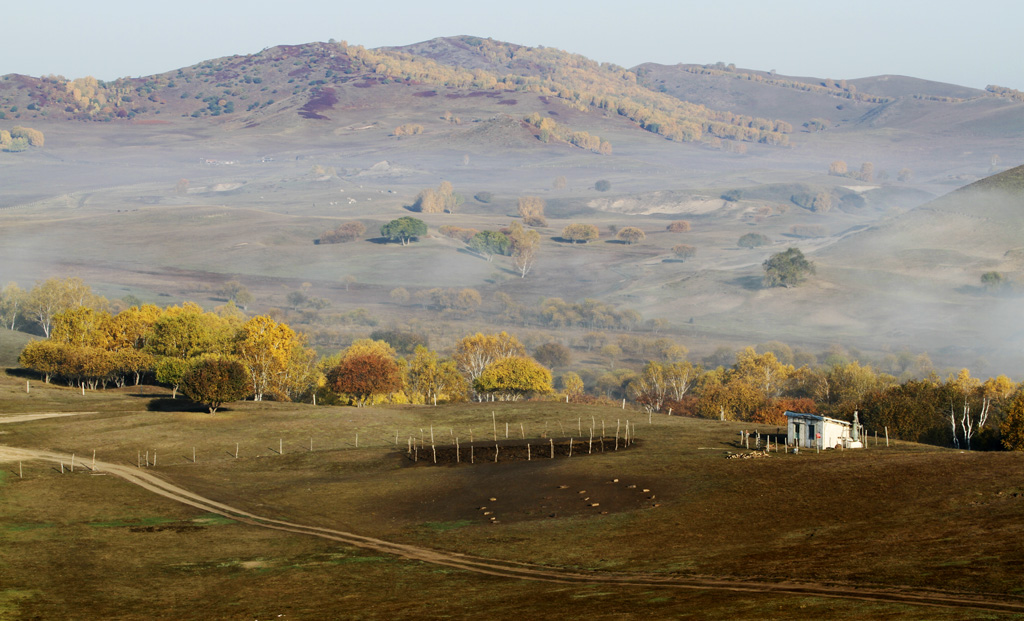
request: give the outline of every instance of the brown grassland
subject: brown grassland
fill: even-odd
[[[0,534],[0,618],[308,618],[511,617],[542,609],[552,618],[631,618],[645,616],[891,618],[1000,618],[1008,611],[1024,614],[1022,524],[1021,454],[972,453],[870,439],[868,450],[791,454],[779,452],[762,459],[724,459],[737,451],[741,424],[641,414],[635,411],[549,402],[358,408],[239,402],[212,417],[154,387],[81,393],[35,382],[27,395],[22,376],[0,378],[0,420],[22,413],[86,412],[77,416],[1,425],[2,445],[76,454],[77,464],[7,460],[0,471]],[[428,461],[431,427],[438,446],[450,447],[457,435],[464,460],[470,432],[477,447],[493,446],[492,411],[500,436],[535,438],[533,461],[434,465]],[[94,449],[100,463],[135,470],[140,451],[158,463],[143,472],[238,510],[227,517],[154,494],[90,465]],[[627,450],[588,453],[578,442],[573,456],[548,457],[546,436],[586,435],[604,422],[607,435],[626,417],[636,424],[637,443]],[[424,551],[425,556],[385,553],[311,535],[264,528],[273,520],[374,538]],[[405,455],[409,440],[422,434],[427,447],[416,464]],[[484,560],[492,576],[462,564],[463,555]]]

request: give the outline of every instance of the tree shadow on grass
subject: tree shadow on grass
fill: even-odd
[[[205,405],[200,403],[195,403],[185,397],[175,399],[167,398],[155,398],[150,400],[146,407],[147,411],[160,412],[207,412],[209,408]]]
[[[746,276],[736,278],[727,282],[731,285],[738,286],[749,291],[757,291],[763,289],[763,282],[762,277],[754,275]]]

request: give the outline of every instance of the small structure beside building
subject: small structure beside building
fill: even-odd
[[[817,448],[821,449],[833,447],[852,448],[862,448],[863,444],[859,439],[859,423],[856,412],[854,423],[847,422],[816,414],[786,411],[787,423],[787,443],[793,446],[803,448]]]

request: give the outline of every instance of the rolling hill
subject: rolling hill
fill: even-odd
[[[978,194],[1016,179],[1014,171],[929,201],[1024,160],[1024,105],[1011,96],[896,76],[841,80],[795,77],[722,65],[642,65],[628,70],[557,50],[462,36],[374,50],[337,42],[271,47],[256,54],[215,59],[155,76],[110,82],[10,75],[0,78],[0,130],[22,124],[46,133],[45,146],[0,156],[6,186],[0,197],[0,254],[6,278],[26,284],[53,275],[80,275],[112,299],[130,293],[146,301],[207,300],[222,281],[240,279],[257,294],[257,309],[285,308],[285,294],[308,282],[340,312],[369,307],[384,322],[404,322],[418,312],[389,302],[392,288],[474,287],[490,301],[500,291],[527,307],[546,297],[595,298],[666,322],[697,353],[773,339],[820,350],[836,342],[881,354],[904,349],[932,352],[939,364],[1024,365],[1017,353],[992,353],[990,327],[1008,325],[1010,291],[981,290],[979,275],[992,270],[1018,274],[1019,194]],[[516,278],[501,264],[480,261],[437,232],[446,225],[495,230],[516,217],[516,199],[524,195],[542,196],[548,204],[542,256],[530,278]],[[420,244],[401,250],[374,242],[317,246],[311,242],[344,220],[360,219],[371,232],[407,211],[418,191],[449,180],[466,201],[456,214],[424,214],[432,233]],[[760,288],[761,264],[769,254],[797,245],[820,265],[818,278],[792,291]],[[593,223],[603,231],[600,242],[574,248],[558,241],[561,228],[574,222]],[[644,244],[621,245],[609,231],[629,225],[646,230]],[[761,248],[740,248],[736,240],[753,231],[771,240]],[[672,247],[682,241],[697,248],[695,258],[673,260]],[[675,218],[693,223],[684,240],[665,231]],[[341,286],[341,276],[353,276],[360,286]],[[473,199],[483,191],[494,195],[488,202]],[[471,321],[491,322],[487,311]]]

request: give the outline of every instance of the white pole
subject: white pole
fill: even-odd
[[[71,457],[70,469],[72,473],[74,472],[74,468],[75,454],[73,453]]]
[[[279,438],[279,455],[282,455],[283,453],[283,439]]]
[[[92,470],[95,471],[95,462],[96,452],[94,448],[93,452],[92,463]]]

